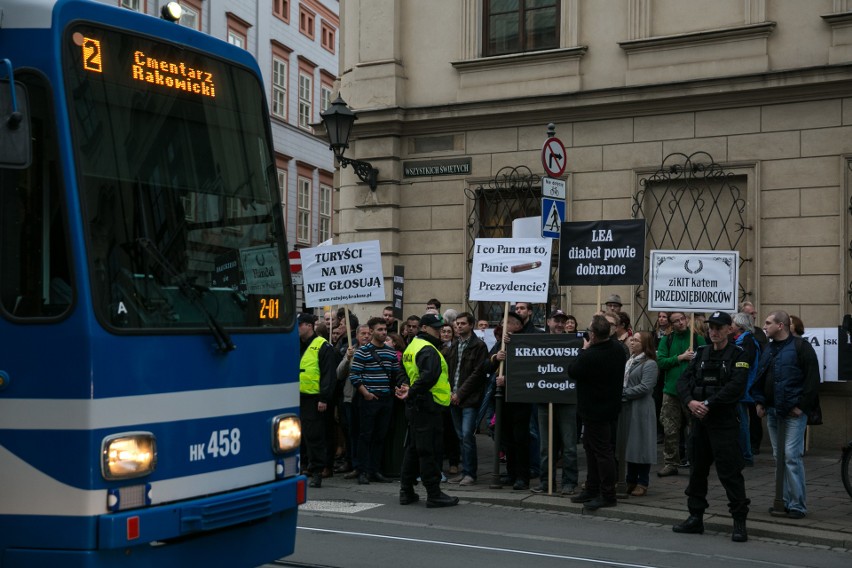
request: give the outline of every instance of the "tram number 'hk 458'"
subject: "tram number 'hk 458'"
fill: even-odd
[[[205,448],[205,443],[192,444],[189,449],[190,461],[197,461],[204,460],[209,455],[214,458],[223,457],[239,454],[241,446],[240,439],[240,432],[239,428],[214,430],[211,434]]]

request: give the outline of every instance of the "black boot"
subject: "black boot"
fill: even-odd
[[[321,473],[317,472],[318,473],[313,474],[311,481],[309,483],[309,487],[314,488],[320,488],[322,484],[322,478]]]
[[[740,519],[733,519],[733,529],[731,539],[734,542],[746,542],[748,538],[746,526],[746,518]]]
[[[418,502],[420,498],[418,494],[414,491],[413,487],[409,488],[404,488],[400,490],[399,501],[401,505],[407,505]]]
[[[696,534],[703,534],[704,530],[703,518],[703,514],[694,514],[690,513],[689,517],[683,522],[672,527],[673,532],[677,533]]]
[[[386,477],[382,474],[378,472],[375,473],[369,476],[369,480],[373,482],[384,483],[391,483],[391,480]]]
[[[600,508],[605,507],[613,507],[617,505],[617,500],[614,498],[607,499],[602,496],[597,497],[582,504],[585,510],[594,511]]]
[[[452,497],[442,492],[438,491],[437,494],[428,496],[426,504],[427,508],[432,508],[449,507],[457,505],[459,500],[458,497]]]
[[[369,484],[370,484],[370,482],[366,473],[365,472],[361,472],[358,477],[358,484],[364,485]]]
[[[600,493],[596,491],[591,491],[584,489],[579,494],[570,498],[571,503],[585,503],[593,500],[599,497]]]

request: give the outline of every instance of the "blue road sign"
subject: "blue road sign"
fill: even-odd
[[[542,238],[548,238],[559,239],[561,234],[561,228],[562,224],[565,220],[566,204],[564,200],[546,198],[542,198],[542,228],[541,232]]]

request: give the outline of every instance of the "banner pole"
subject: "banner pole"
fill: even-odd
[[[596,313],[603,312],[604,310],[601,306],[601,300],[602,286],[598,284],[597,289],[597,308],[595,312]]]
[[[494,443],[494,457],[492,479],[490,488],[497,489],[501,488],[500,477],[500,451],[502,443],[501,426],[505,387],[496,386],[495,391],[495,420]],[[505,351],[505,340],[507,332],[507,327],[509,308],[509,302],[504,302],[503,327],[503,333],[501,339],[501,350]],[[497,372],[497,376],[503,375],[504,361],[500,361]]]
[[[548,495],[553,495],[555,465],[553,451],[553,416],[554,406],[552,402],[548,402],[548,473],[547,471],[548,478]]]
[[[689,328],[689,347],[690,351],[694,351],[694,332],[695,316],[695,312],[691,313]]]
[[[348,346],[350,348],[352,348],[352,340],[350,322],[348,304],[344,306],[344,312],[346,331]]]

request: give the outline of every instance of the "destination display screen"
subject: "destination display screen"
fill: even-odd
[[[116,71],[120,72],[129,68],[132,79],[150,85],[179,90],[207,97],[215,97],[215,81],[213,72],[196,67],[181,58],[173,60],[153,57],[141,49],[133,50],[132,55],[125,65],[118,61],[119,67]],[[97,73],[104,73],[103,52],[105,48],[109,49],[109,44],[103,46],[101,40],[87,36],[80,32],[75,32],[72,36],[72,41],[82,49],[82,64],[84,70]]]

